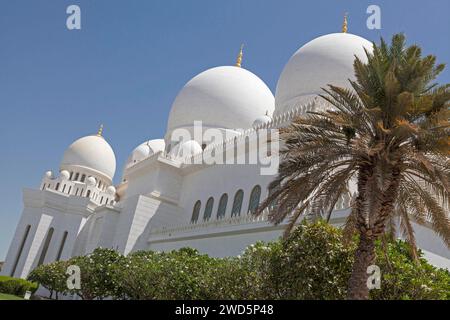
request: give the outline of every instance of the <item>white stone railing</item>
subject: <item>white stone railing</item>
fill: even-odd
[[[251,223],[266,222],[268,221],[268,210],[265,210],[263,213],[257,216],[252,214],[248,214],[220,219],[209,220],[198,223],[191,223],[184,225],[170,226],[154,229],[150,232],[151,236],[168,234],[184,232],[188,232],[202,229],[214,227],[214,228],[231,226],[240,225]]]
[[[176,160],[188,164],[203,163],[203,154],[206,153],[211,154],[212,150],[220,151],[230,147],[253,134],[259,130],[278,128],[294,118],[309,111],[316,109],[319,107],[325,106],[325,102],[315,97],[307,102],[295,107],[288,111],[276,116],[270,121],[266,123],[263,123],[253,128],[247,129],[241,132],[236,136],[230,138],[207,146],[204,150],[196,154],[183,157],[178,157],[175,155],[162,151],[151,155],[142,161],[152,158],[162,157],[162,158],[170,160]],[[126,169],[128,169],[141,162],[129,164]]]
[[[309,110],[313,110],[315,103],[311,102],[306,105],[298,107],[288,112],[282,114],[275,117],[271,121],[264,123],[252,128],[247,129],[241,132],[236,136],[230,138],[217,143],[211,144],[206,147],[203,151],[196,154],[184,157],[181,161],[188,164],[193,163],[202,163],[203,154],[206,152],[210,155],[212,150],[219,151],[224,150],[228,147],[234,147],[235,143],[238,143],[260,130],[276,128],[299,115],[304,113]]]
[[[62,194],[69,196],[73,196],[77,197],[88,198],[97,205],[113,205],[116,203],[115,198],[115,194],[111,194],[106,191],[99,188],[95,185],[88,185],[87,180],[83,182],[79,181],[66,180],[61,177],[44,177],[41,183],[40,190],[44,191],[46,190],[50,190],[57,193]]]
[[[204,229],[209,228],[215,228],[232,226],[241,225],[252,223],[269,222],[269,210],[265,209],[262,214],[256,216],[250,213],[238,216],[230,217],[199,222],[200,223],[191,223],[183,225],[174,225],[160,228],[156,228],[150,231],[150,236],[161,236],[169,234],[174,234],[186,232],[190,232]],[[349,208],[351,203],[351,194],[346,194],[339,199],[334,209],[336,211],[340,211],[345,210]],[[290,214],[286,219],[287,222],[291,216]]]

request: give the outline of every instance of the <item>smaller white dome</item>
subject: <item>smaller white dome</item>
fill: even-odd
[[[63,170],[60,172],[60,176],[61,180],[68,180],[70,176],[70,174],[67,170]]]
[[[111,147],[102,136],[94,135],[90,135],[81,138],[72,143],[65,152],[61,164],[61,170],[71,170],[75,168],[87,169],[101,174],[112,180],[116,167],[116,160],[115,155]]]
[[[91,176],[87,178],[86,183],[88,186],[92,186],[91,187],[96,185],[97,181],[94,177]]]
[[[165,148],[165,143],[164,139],[153,139],[155,140],[150,140],[145,142],[141,144],[133,150],[127,161],[127,165],[133,164],[141,161],[152,155],[164,150]]]
[[[259,127],[261,125],[269,122],[273,120],[272,119],[268,114],[261,116],[257,118],[256,119],[253,123],[253,128]]]
[[[49,179],[53,179],[53,172],[52,171],[48,171],[45,173],[45,177]]]
[[[116,188],[114,186],[110,186],[106,189],[106,193],[110,195],[115,195],[116,193]]]
[[[148,147],[147,143],[144,143],[135,148],[131,156],[131,162],[134,163],[141,161],[151,155],[151,151],[149,145]]]
[[[186,157],[194,155],[203,152],[202,148],[198,142],[194,140],[188,140],[180,145],[180,147],[176,149],[176,156],[181,158],[182,157]]]

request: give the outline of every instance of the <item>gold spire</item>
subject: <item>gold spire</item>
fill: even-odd
[[[241,67],[242,60],[243,56],[243,50],[244,44],[242,44],[240,48],[240,50],[239,54],[237,58],[236,65],[236,67]]]
[[[101,124],[97,134],[97,136],[102,137],[103,129],[103,124]]]
[[[345,13],[344,17],[344,21],[342,27],[342,33],[347,33],[348,27],[348,13]]]

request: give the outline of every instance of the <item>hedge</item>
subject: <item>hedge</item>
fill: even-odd
[[[30,279],[37,281],[50,290],[76,294],[83,299],[102,299],[107,298],[141,300],[173,299],[202,300],[233,299],[253,300],[276,299],[305,299],[309,300],[328,299],[336,300],[345,299],[357,241],[344,242],[341,230],[321,221],[314,223],[304,222],[298,226],[289,238],[267,243],[259,242],[250,246],[238,257],[222,258],[214,258],[190,248],[185,248],[168,252],[140,251],[124,256],[110,249],[96,249],[91,255],[73,258],[66,262],[41,266],[31,273]],[[447,270],[435,268],[426,261],[419,250],[419,261],[412,260],[410,247],[402,240],[392,240],[387,243],[377,243],[375,264],[379,266],[381,271],[381,289],[370,290],[370,299],[394,300],[399,299],[450,299],[450,274]],[[64,287],[66,278],[64,264],[80,266],[81,272],[81,289],[69,291]]]
[[[27,291],[33,293],[38,289],[38,284],[33,282],[18,278],[15,278],[7,276],[0,276],[0,292],[5,294],[9,294],[17,296],[23,297]]]

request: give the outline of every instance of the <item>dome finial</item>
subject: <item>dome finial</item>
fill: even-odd
[[[101,124],[98,131],[97,136],[102,137],[103,129],[104,125],[103,127],[103,124]]]
[[[239,54],[237,58],[236,65],[236,67],[241,67],[242,60],[243,56],[243,50],[244,44],[242,44],[240,48]]]
[[[344,16],[344,19],[342,27],[342,33],[347,33],[348,27],[348,13],[346,12]]]

